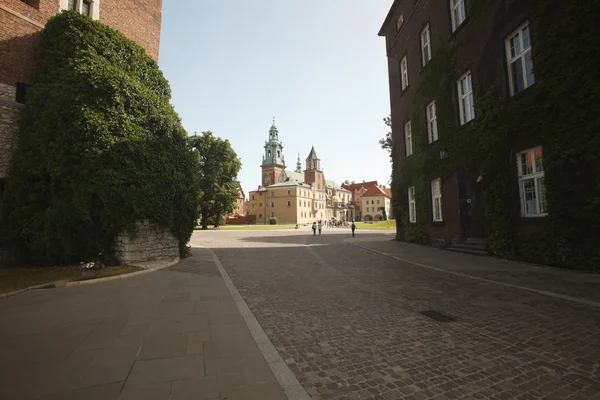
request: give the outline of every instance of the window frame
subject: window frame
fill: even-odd
[[[408,200],[409,208],[408,206],[409,216],[409,223],[416,223],[417,221],[416,210],[416,204],[415,187],[413,186],[407,189]]]
[[[403,13],[401,13],[398,17],[396,21],[396,33],[398,33],[401,29],[404,24],[404,20]]]
[[[505,45],[507,65],[507,70],[510,96],[513,96],[530,87],[535,84],[535,76],[533,72],[532,47],[531,46],[531,31],[529,21],[527,21],[521,25],[505,39]],[[522,59],[522,65],[521,65],[523,76],[523,89],[519,90],[514,87],[515,83],[513,78],[512,69],[512,65],[520,59]],[[511,40],[515,38],[519,34],[519,44],[522,50],[519,54],[514,57],[511,54]],[[527,71],[527,56],[528,54],[531,65],[531,71],[532,83],[529,85]],[[528,38],[528,46],[526,49],[523,37],[523,31],[527,28]]]
[[[431,36],[430,25],[431,24],[427,24],[421,32],[420,36],[421,44],[422,66],[425,67],[429,62],[432,58]],[[425,32],[427,35],[427,42],[424,42],[424,36]],[[426,59],[425,49],[427,49],[428,58]]]
[[[431,187],[432,211],[432,222],[443,222],[443,213],[442,198],[443,198],[441,177],[431,180],[430,189]],[[439,216],[440,217],[436,216],[436,212],[439,212]],[[435,202],[439,199],[439,203]],[[438,187],[439,189],[439,194],[438,191]]]
[[[543,166],[543,148],[541,144],[532,148],[526,149],[517,153],[516,159],[517,163],[519,194],[519,199],[521,212],[521,216],[525,218],[536,218],[548,216],[547,207],[547,202],[545,185],[544,181],[545,177],[545,172]],[[537,212],[531,214],[527,212],[527,204],[524,186],[524,181],[533,180],[535,195],[535,204]],[[525,153],[531,158],[533,172],[524,174],[522,168],[521,157]],[[540,150],[540,161],[541,171],[535,171],[536,164],[535,159],[535,154],[536,150]],[[541,192],[538,182],[541,178]]]
[[[413,153],[412,129],[411,123],[410,119],[409,121],[405,123],[404,127],[405,145],[405,156],[408,157],[412,155]]]
[[[82,14],[87,16],[92,17],[93,9],[93,4],[91,0],[82,0],[81,5],[81,12]],[[84,9],[87,5],[87,15],[84,11]]]
[[[439,134],[437,122],[437,112],[436,101],[434,100],[428,104],[427,103],[426,110],[427,125],[428,137],[428,143],[430,144],[434,143],[439,140]],[[433,109],[433,117],[429,112]],[[430,107],[433,105],[434,108]]]
[[[459,117],[460,125],[462,126],[475,119],[474,98],[473,94],[472,79],[472,75],[470,70],[463,74],[457,81],[457,91],[459,103]],[[464,100],[468,100],[471,117],[468,121],[465,112],[465,107]],[[468,79],[468,91],[463,94],[463,81]]]
[[[465,0],[450,0],[451,25],[453,34],[459,27],[465,22],[467,17],[466,10]],[[455,11],[455,10],[459,9],[461,13],[462,18],[460,22],[457,21]]]
[[[408,69],[407,55],[404,55],[400,62],[400,68],[401,86],[401,90],[404,91],[408,88],[409,84]]]

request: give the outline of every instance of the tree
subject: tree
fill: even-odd
[[[0,239],[4,248],[12,250],[17,260],[42,264],[78,262],[101,252],[107,256],[111,254],[115,236],[138,220],[149,219],[170,230],[179,242],[180,253],[184,256],[197,214],[197,161],[188,150],[185,132],[178,116],[170,103],[171,90],[157,64],[148,56],[143,48],[116,31],[79,13],[65,11],[51,18],[41,32],[36,46],[36,65],[25,105],[20,118],[17,148],[13,156],[7,185],[0,204]]]
[[[386,135],[384,138],[379,140],[379,144],[380,144],[382,149],[387,150],[389,153],[391,159],[392,155],[391,155],[393,143],[392,132],[392,125],[391,116],[389,116],[383,119],[383,120],[386,125],[390,128],[390,130]]]
[[[208,229],[211,219],[216,228],[220,224],[222,217],[232,212],[235,200],[238,196],[237,175],[241,167],[241,161],[231,146],[229,141],[215,137],[211,131],[204,131],[200,136],[196,134],[188,138],[188,147],[197,154],[199,165],[199,210],[202,229]]]

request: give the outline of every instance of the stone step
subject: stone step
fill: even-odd
[[[471,246],[459,245],[452,245],[444,248],[444,250],[445,250],[467,254],[481,256],[485,256],[489,255],[486,251],[480,248]]]
[[[482,244],[484,247],[486,243],[486,239],[484,238],[467,238],[464,240],[465,244]]]

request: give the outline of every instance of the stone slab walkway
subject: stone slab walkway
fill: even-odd
[[[134,278],[78,287],[30,291],[0,301],[0,399],[68,400],[72,399],[101,400],[169,400],[187,399],[206,400],[286,400],[285,395],[259,349],[216,267],[210,250],[194,249],[193,256],[170,268]]]
[[[347,239],[348,243],[384,254],[400,260],[424,265],[477,278],[494,281],[505,284],[528,288],[540,292],[547,292],[579,299],[585,302],[597,303],[600,308],[600,274],[546,267],[489,257],[483,257],[447,251],[430,247],[406,243],[393,240],[393,235],[376,238],[359,238]]]

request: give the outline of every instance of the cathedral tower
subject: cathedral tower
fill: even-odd
[[[283,153],[283,147],[282,142],[279,141],[278,136],[278,130],[275,125],[275,121],[273,118],[273,123],[269,131],[269,139],[265,141],[264,150],[261,167],[262,169],[262,186],[266,187],[271,185],[277,183],[282,172],[285,168],[285,161]]]
[[[320,165],[320,161],[313,146],[306,160],[306,169],[304,172],[304,179],[305,183],[312,185],[319,190],[323,190],[325,187],[324,177],[323,172]]]

